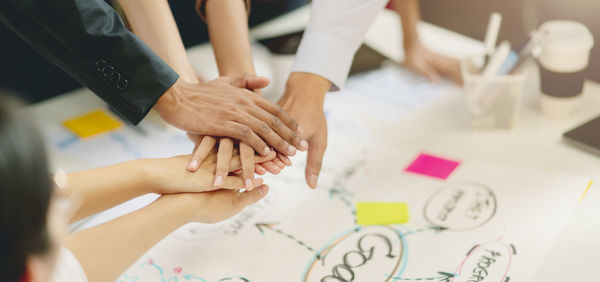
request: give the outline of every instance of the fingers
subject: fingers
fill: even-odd
[[[437,66],[438,72],[444,76],[449,78],[459,85],[462,85],[463,82],[460,67],[460,63],[458,60],[448,57],[444,57],[442,56]]]
[[[254,149],[248,145],[243,142],[239,144],[240,157],[242,168],[242,176],[244,180],[244,185],[246,189],[251,190],[254,188],[252,180],[254,176],[254,167],[255,163],[254,156]]]
[[[277,158],[279,158],[285,165],[286,166],[291,166],[292,164],[291,160],[286,156],[280,153],[277,153]]]
[[[254,97],[254,103],[267,112],[276,117],[286,126],[293,131],[301,135],[301,128],[298,122],[291,118],[280,106],[269,101],[261,97]]]
[[[267,194],[269,190],[268,186],[263,184],[255,188],[254,190],[241,193],[238,194],[239,200],[238,202],[244,206],[247,206],[255,203],[261,199]]]
[[[326,130],[324,134],[318,134],[313,136],[309,141],[310,142],[307,159],[307,165],[305,170],[306,180],[307,184],[313,189],[317,188],[318,178],[320,172],[322,164],[323,157],[327,146],[327,137]]]
[[[261,164],[262,167],[268,172],[275,175],[280,173],[282,169],[282,167],[281,167],[272,161],[268,161]]]
[[[237,139],[251,146],[255,151],[264,156],[268,155],[271,150],[261,138],[249,127],[245,125],[235,122],[226,122],[226,128],[224,131],[224,136],[233,137],[231,138]]]
[[[216,143],[216,138],[209,136],[204,136],[201,140],[199,145],[197,145],[190,161],[187,168],[189,172],[194,172],[198,169],[200,165],[208,155],[213,149]],[[190,134],[188,136],[191,140]],[[198,138],[193,140],[199,140]]]
[[[266,174],[267,171],[266,170],[262,165],[263,164],[256,164],[255,167],[255,173],[260,174],[258,175],[262,175]]]
[[[251,114],[258,119],[265,123],[279,136],[293,146],[301,151],[308,149],[308,144],[306,140],[302,139],[297,131],[292,130],[281,121],[278,117],[274,116],[261,108],[251,110]],[[285,151],[281,151],[285,153]]]
[[[233,148],[233,141],[229,138],[221,138],[217,155],[217,164],[213,186],[216,187],[220,187],[223,185],[225,177],[229,174],[229,166],[232,158]]]
[[[266,156],[253,155],[254,161],[253,159],[253,163],[258,164],[272,160],[277,157],[276,156],[276,152],[272,151]],[[239,155],[234,155],[231,161],[229,168],[231,172],[235,172],[242,167],[242,165],[241,160]]]
[[[258,187],[264,183],[264,180],[261,178],[255,178],[251,179],[250,185],[251,189],[248,189],[244,180],[243,181],[240,177],[234,176],[227,176],[224,181],[223,185],[219,188],[232,189],[240,189],[245,188],[249,191],[253,190],[254,188]]]
[[[290,156],[296,155],[296,147],[293,146],[285,140],[279,135],[265,122],[254,117],[255,116],[247,115],[242,119],[249,124],[250,128],[260,135],[265,141],[272,145],[278,151]]]

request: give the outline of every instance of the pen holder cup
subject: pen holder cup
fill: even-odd
[[[524,90],[526,76],[522,71],[514,74],[506,75],[498,75],[484,76],[480,74],[480,71],[483,60],[481,57],[469,57],[461,61],[461,70],[464,82],[464,90],[466,94],[469,114],[472,128],[477,129],[509,129],[515,127],[518,112],[521,102]]]

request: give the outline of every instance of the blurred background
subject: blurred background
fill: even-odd
[[[499,11],[504,17],[499,40],[508,40],[514,45],[525,39],[527,33],[546,21],[554,19],[567,19],[581,21],[591,30],[597,41],[600,36],[600,18],[597,13],[600,9],[600,1],[596,0],[458,0],[451,1],[442,0],[421,0],[421,9],[423,20],[463,34],[479,40],[483,39],[490,13]],[[3,63],[3,68],[0,68],[0,86],[23,93],[29,102],[37,102],[82,86],[58,68],[42,59],[35,51],[3,25],[0,25],[0,40],[3,52],[0,52],[0,59]],[[208,37],[205,25],[197,16],[194,10],[195,0],[170,0],[171,6],[186,47],[190,47],[207,41]],[[253,26],[305,4],[307,0],[253,0],[252,12],[249,23]],[[600,82],[600,48],[596,47],[592,50],[592,55],[587,74],[587,78]]]

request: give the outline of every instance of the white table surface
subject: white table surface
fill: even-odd
[[[535,168],[554,173],[565,173],[596,179],[596,183],[588,193],[540,269],[534,281],[598,281],[596,271],[600,263],[596,256],[600,251],[600,180],[600,158],[583,152],[562,143],[562,133],[600,114],[600,83],[586,82],[582,107],[568,120],[558,121],[550,120],[541,114],[537,101],[539,91],[536,87],[538,77],[533,77],[516,128],[510,131],[474,131],[469,128],[466,107],[462,93],[444,93],[404,119],[373,125],[379,137],[384,144],[387,136],[402,134],[401,142],[394,138],[394,145],[419,150],[445,152],[450,155],[461,156],[465,159],[500,163],[518,166]],[[45,126],[55,125],[68,118],[102,107],[104,103],[87,89],[80,89],[31,106],[35,118]],[[480,42],[423,22],[419,28],[424,42],[431,48],[444,54],[462,57],[482,48]],[[367,36],[367,42],[374,48],[398,60],[402,59],[399,24],[387,13],[382,13]],[[68,171],[74,171],[95,167],[90,162],[66,157],[52,148],[50,154],[55,167],[60,167]],[[208,73],[214,73],[214,63],[204,64],[197,59],[210,57],[211,49],[203,46],[188,51],[196,68],[209,68]],[[287,21],[278,19],[270,30],[268,24],[262,25],[253,33],[262,38],[286,32],[280,28]],[[308,20],[307,8],[288,15],[292,31],[296,31]],[[390,39],[390,34],[397,36]]]

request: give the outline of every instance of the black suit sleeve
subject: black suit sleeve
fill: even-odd
[[[111,105],[131,122],[135,124],[139,123],[155,104],[159,97],[169,89],[179,76],[136,36],[127,30],[118,14],[102,0],[1,0],[0,5],[0,20],[26,41],[44,57],[64,70]],[[36,78],[31,76],[31,83],[35,83]]]

